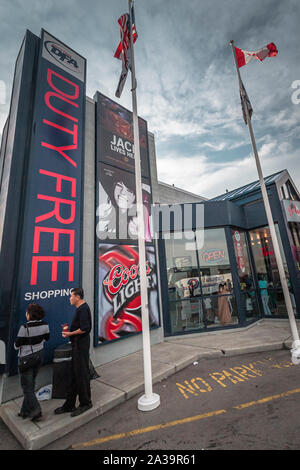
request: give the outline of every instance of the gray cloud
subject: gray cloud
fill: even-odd
[[[254,61],[241,69],[241,74],[254,110],[252,122],[262,160],[265,175],[288,167],[296,184],[300,186],[299,132],[300,106],[291,103],[292,81],[300,79],[299,23],[300,5],[297,0],[270,0],[246,2],[239,0],[136,0],[136,24],[139,36],[135,47],[139,112],[148,122],[149,129],[155,133],[156,138],[159,178],[207,197],[221,193],[257,178],[248,132],[241,115],[237,76],[229,40],[234,39],[237,47],[248,50],[254,50],[274,41],[279,50],[278,56],[261,62]],[[118,17],[127,10],[128,1],[80,0],[0,0],[1,20],[0,79],[6,84],[7,104],[0,104],[0,133],[7,117],[15,61],[26,28],[38,35],[42,27],[87,58],[88,62],[87,94],[92,97],[97,89],[113,99],[121,68],[121,62],[113,58],[119,39]],[[119,102],[126,107],[131,108],[130,79]],[[186,165],[188,177],[182,178],[182,164]]]

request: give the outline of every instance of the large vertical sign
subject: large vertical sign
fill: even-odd
[[[96,93],[96,156],[97,160],[96,197],[97,210],[96,215],[96,294],[95,345],[102,344],[128,336],[142,331],[141,310],[139,255],[137,246],[138,230],[136,204],[136,193],[133,131],[132,126],[132,113],[100,93]],[[151,327],[156,327],[160,324],[158,307],[156,261],[156,256],[150,229],[151,206],[152,200],[147,131],[147,122],[139,118],[140,145],[143,201],[144,210],[147,268],[147,275],[149,306],[149,322]]]
[[[97,143],[96,147],[97,165],[97,237],[103,240],[107,239],[124,240],[137,240],[138,236],[136,201],[134,146],[134,141],[132,125],[132,113],[98,92],[96,96],[97,104]],[[151,241],[150,227],[151,205],[151,187],[147,132],[147,122],[139,118],[141,169],[143,178],[142,185],[145,225],[145,235],[147,243]]]
[[[86,62],[84,58],[46,32],[42,31],[39,59],[36,78],[36,88],[30,150],[26,188],[26,193],[18,281],[18,299],[16,306],[14,326],[11,330],[11,352],[14,338],[18,328],[24,320],[27,305],[32,302],[39,303],[45,310],[50,327],[50,341],[46,345],[46,361],[51,360],[53,349],[64,341],[61,336],[61,324],[71,321],[74,312],[69,303],[70,288],[81,285],[81,251],[82,191],[83,174]]]

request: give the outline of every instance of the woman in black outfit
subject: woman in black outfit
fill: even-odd
[[[24,398],[21,409],[18,415],[24,419],[30,417],[32,421],[38,421],[42,416],[41,408],[35,394],[35,383],[38,372],[42,364],[44,342],[49,340],[49,325],[43,320],[45,313],[42,307],[37,304],[29,304],[26,313],[26,323],[20,327],[15,343],[15,348],[19,351],[18,355],[19,359],[24,357],[33,353],[37,356],[36,364],[31,368],[23,372],[19,371],[20,375],[20,380],[24,396]]]

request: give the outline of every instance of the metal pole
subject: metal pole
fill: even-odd
[[[152,389],[151,349],[150,342],[149,317],[148,308],[148,293],[147,288],[146,265],[145,235],[144,214],[143,208],[142,189],[140,156],[139,133],[137,107],[135,68],[134,55],[134,47],[132,35],[132,0],[129,0],[130,33],[131,55],[132,99],[134,138],[135,164],[136,195],[137,207],[138,229],[139,267],[140,265],[140,287],[141,301],[142,323],[143,352],[144,370],[145,393],[138,401],[138,409],[142,411],[149,411],[154,409],[160,405],[160,396],[154,393]]]
[[[291,328],[293,339],[292,350],[292,360],[294,364],[300,364],[300,343],[298,331],[291,300],[281,255],[273,218],[265,183],[258,154],[252,126],[247,106],[245,106],[248,127],[254,155],[260,183],[264,205],[265,207],[267,218],[274,250],[275,257],[277,264],[282,288]],[[234,42],[233,40],[229,42],[232,47],[234,57],[238,75],[240,88],[241,88],[241,79],[234,48]]]

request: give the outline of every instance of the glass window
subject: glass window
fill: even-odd
[[[250,240],[256,267],[257,273],[262,275],[266,278],[267,282],[272,284],[272,287],[277,288],[281,287],[278,269],[271,237],[269,227],[264,227],[250,232]],[[284,268],[288,278],[289,276],[288,269],[281,241],[278,225],[275,223],[275,228],[279,244],[281,256],[283,261]]]
[[[170,239],[165,240],[166,261],[167,267],[168,286],[169,294],[169,300],[175,300],[193,297],[200,294],[199,283],[196,286],[195,282],[189,281],[194,278],[199,279],[198,265],[197,260],[195,246],[195,238],[193,233],[192,232],[188,234],[189,236],[188,240],[183,236],[182,232],[175,232],[170,234]],[[191,238],[194,237],[194,242]]]
[[[169,233],[165,240],[165,244],[168,284],[169,309],[171,329],[171,334],[181,331],[195,330],[203,328],[230,325],[237,322],[237,309],[232,289],[232,278],[225,234],[224,229],[209,229],[209,230],[186,233],[187,238],[180,232]]]
[[[265,316],[277,315],[282,316],[286,316],[287,314],[285,303],[276,260],[269,227],[264,227],[250,232],[251,248],[252,248],[254,260],[258,277],[258,283]],[[282,245],[279,229],[277,224],[275,224],[275,228],[278,240],[281,255],[287,279],[293,306],[295,305],[294,295],[292,289],[289,273]]]
[[[198,251],[203,299],[205,313],[204,318],[207,326],[222,326],[237,323],[237,311],[233,293],[232,276],[224,228],[216,229],[205,229],[203,238],[203,232],[196,232],[196,236]]]
[[[220,284],[223,283],[227,285],[229,291],[232,291],[232,278],[228,252],[224,229],[206,229],[204,232],[204,239],[200,238],[202,234],[196,231],[196,235],[201,276],[203,295],[218,294]]]
[[[288,190],[289,196],[290,199],[293,200],[299,200],[299,198],[294,188],[290,182],[291,181],[287,181],[286,185]]]
[[[181,301],[173,302],[169,302],[169,308],[171,324],[171,330],[173,334],[179,331],[198,330],[196,329],[204,328],[204,315],[202,302],[201,298],[194,297]]]
[[[283,198],[283,199],[290,200],[299,201],[299,196],[290,181],[288,181],[281,186],[281,191]]]
[[[286,193],[285,185],[282,185],[281,190],[283,198],[284,199],[288,199],[288,195]]]
[[[185,233],[179,232],[169,233],[169,238],[166,236],[165,244],[168,284],[169,310],[171,329],[172,334],[181,331],[197,329],[204,327],[204,317],[199,278],[199,272],[196,249],[195,236],[194,232]]]

